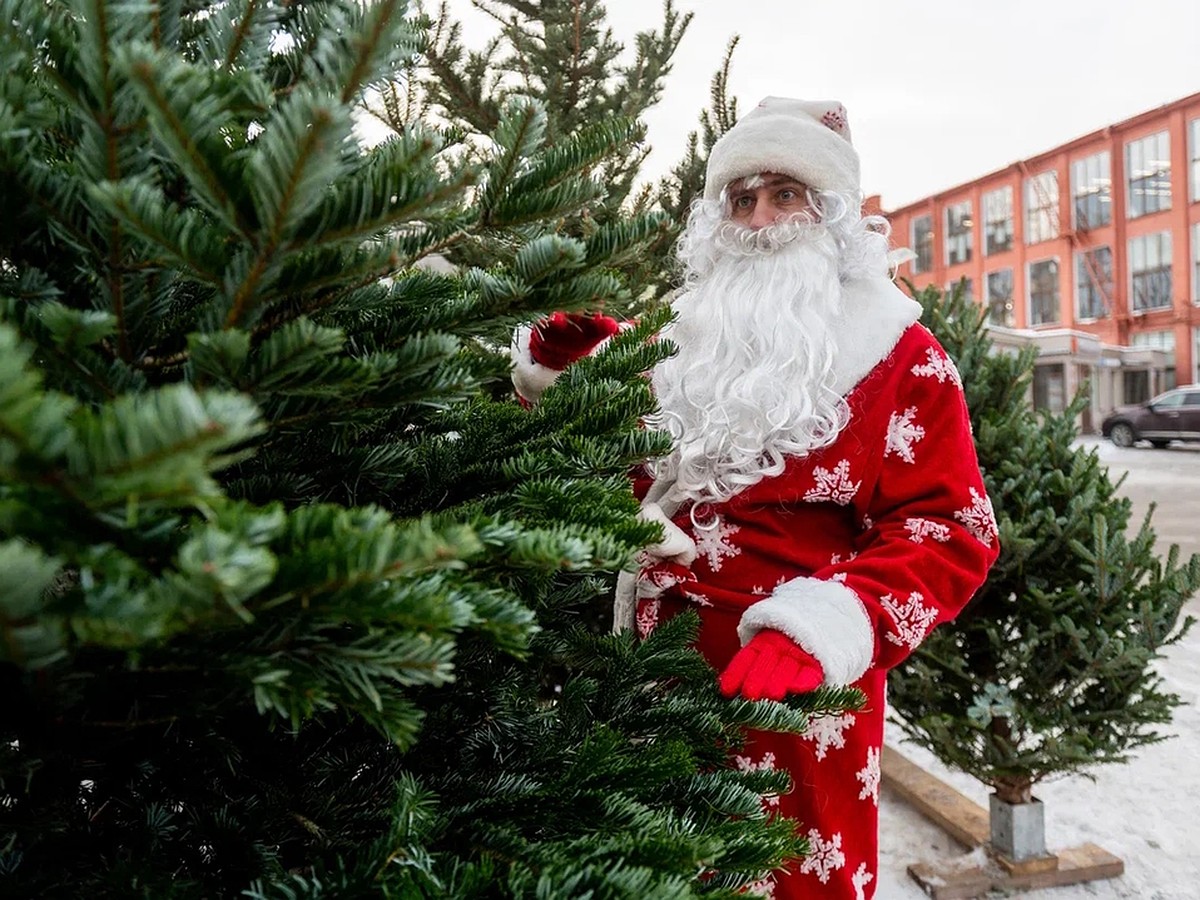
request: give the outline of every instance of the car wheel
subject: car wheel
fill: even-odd
[[[1126,423],[1123,422],[1113,425],[1110,434],[1110,438],[1116,446],[1124,448],[1131,447],[1135,442],[1136,436],[1131,426]]]
[[[1170,442],[1167,440],[1151,440],[1150,443],[1154,449],[1163,449],[1167,447]]]

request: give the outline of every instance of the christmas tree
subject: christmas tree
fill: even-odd
[[[692,20],[692,13],[680,14],[673,0],[664,0],[660,27],[636,32],[630,49],[613,35],[602,0],[472,0],[495,24],[495,35],[480,49],[470,49],[463,39],[463,26],[444,0],[430,25],[431,39],[407,91],[392,85],[367,105],[382,122],[396,123],[420,111],[434,114],[465,135],[481,136],[491,132],[504,105],[516,98],[537,100],[547,113],[546,135],[550,144],[606,121],[628,123],[629,137],[620,150],[597,163],[592,176],[606,187],[604,194],[561,225],[566,233],[584,237],[616,220],[653,212],[657,229],[634,253],[613,262],[616,269],[640,290],[625,304],[618,302],[608,310],[614,313],[639,313],[679,284],[673,249],[692,201],[702,193],[707,154],[717,139],[737,121],[736,100],[728,98],[727,86],[730,62],[738,40],[734,37],[712,82],[712,106],[700,113],[700,129],[688,136],[680,161],[655,184],[639,178],[651,148],[645,143],[644,115],[661,101],[674,56]],[[454,248],[455,262],[481,264],[491,260],[492,247],[474,241]]]
[[[1060,414],[1032,410],[1027,400],[1036,353],[1032,347],[1019,354],[996,352],[986,331],[983,309],[966,299],[960,286],[947,297],[933,286],[918,293],[927,323],[958,365],[971,413],[978,454],[1000,529],[1001,555],[987,581],[952,625],[934,631],[889,682],[889,698],[907,734],[947,765],[975,776],[1007,803],[1029,802],[1034,785],[1045,779],[1124,760],[1138,748],[1160,740],[1180,697],[1164,690],[1155,663],[1164,648],[1180,639],[1192,621],[1180,616],[1184,604],[1200,585],[1200,554],[1181,564],[1175,545],[1160,559],[1149,515],[1135,530],[1130,524],[1130,506],[1093,451],[1074,444],[1083,395]]]
[[[653,403],[642,374],[671,348],[647,340],[663,320],[652,316],[570,371],[529,411],[507,396],[503,343],[514,324],[551,311],[627,301],[635,289],[614,265],[656,234],[655,217],[611,215],[582,234],[564,230],[605,194],[591,173],[598,161],[625,152],[630,125],[611,122],[547,138],[547,114],[537,102],[513,97],[500,108],[482,151],[415,119],[368,151],[353,138],[361,98],[412,71],[424,35],[400,2],[0,2],[0,686],[0,892],[5,896],[432,896],[658,897],[729,896],[804,846],[787,824],[767,820],[759,796],[785,787],[780,774],[733,772],[725,760],[744,728],[803,729],[806,714],[852,703],[849,692],[830,692],[787,705],[722,701],[681,617],[641,644],[584,627],[614,572],[660,531],[638,520],[626,476],[633,463],[665,450],[664,436],[638,427]],[[440,276],[416,263],[459,246],[488,246],[488,266]]]

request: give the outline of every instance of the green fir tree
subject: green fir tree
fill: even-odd
[[[997,352],[985,328],[985,310],[965,298],[961,285],[946,297],[934,286],[915,293],[925,308],[924,319],[957,364],[971,412],[977,450],[999,526],[1001,554],[988,579],[953,624],[934,631],[905,666],[892,673],[888,697],[907,734],[949,766],[975,776],[1008,803],[1028,802],[1034,785],[1046,779],[1125,760],[1136,749],[1160,740],[1180,697],[1165,690],[1155,664],[1163,649],[1179,640],[1192,622],[1180,612],[1200,585],[1200,554],[1181,564],[1177,545],[1160,558],[1149,516],[1131,528],[1130,507],[1094,451],[1078,446],[1075,420],[1086,398],[1082,396],[1060,414],[1034,411],[1027,401],[1037,351],[1030,348],[1019,354]]]
[[[680,160],[658,183],[649,183],[641,173],[650,150],[643,116],[661,101],[674,56],[692,20],[692,13],[681,14],[673,0],[664,1],[660,26],[635,33],[628,48],[613,35],[602,0],[472,0],[472,5],[492,19],[496,33],[479,50],[466,47],[462,26],[444,0],[430,23],[431,40],[405,90],[392,85],[367,105],[381,121],[394,124],[426,112],[437,116],[470,145],[491,132],[504,105],[515,100],[535,100],[546,112],[546,139],[551,143],[605,124],[626,123],[630,138],[589,168],[590,177],[605,188],[600,196],[561,223],[565,233],[586,238],[596,230],[633,215],[650,215],[658,228],[634,253],[613,261],[614,268],[640,290],[626,302],[613,302],[608,311],[620,314],[651,308],[679,283],[673,250],[692,201],[702,193],[707,155],[713,144],[737,119],[736,102],[727,95],[729,65],[737,41],[734,37],[712,82],[712,107],[700,114],[700,130],[689,135]],[[488,264],[497,249],[487,241],[460,244],[452,255],[457,263]]]
[[[582,235],[564,227],[606,196],[592,169],[631,140],[631,125],[613,121],[548,137],[549,119],[538,101],[516,98],[499,106],[485,148],[465,158],[453,136],[414,119],[368,151],[352,137],[362,98],[411,71],[425,38],[401,2],[172,2],[0,0],[0,755],[0,895],[7,897],[727,897],[804,846],[788,825],[766,819],[758,795],[784,787],[780,774],[734,772],[725,756],[745,727],[802,729],[808,711],[841,708],[856,698],[832,691],[789,705],[722,701],[705,664],[689,647],[695,620],[670,623],[643,644],[583,626],[606,602],[606,581],[659,531],[637,520],[627,470],[665,447],[664,436],[638,427],[653,402],[642,374],[670,349],[647,340],[664,318],[652,316],[567,374],[532,411],[508,397],[503,345],[513,325],[554,309],[583,309],[629,297],[636,289],[612,263],[654,239],[656,217],[612,215]],[[423,258],[486,241],[493,250],[486,266],[443,276],[416,266]]]

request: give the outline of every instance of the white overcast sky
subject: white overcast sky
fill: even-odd
[[[899,207],[1125,118],[1200,91],[1200,0],[793,0],[678,0],[676,8],[696,14],[678,53],[661,104],[647,116],[652,153],[644,174],[661,175],[682,153],[686,136],[707,104],[710,81],[731,35],[741,35],[729,83],[744,113],[766,95],[841,100],[848,108],[854,139],[862,159],[864,192],[882,194],[885,209]],[[606,0],[613,36],[630,47],[636,32],[661,22],[661,0]],[[478,48],[487,36],[486,23],[466,0],[450,0],[451,9],[463,17],[467,44]]]

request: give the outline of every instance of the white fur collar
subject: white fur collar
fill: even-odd
[[[891,352],[906,329],[919,320],[922,311],[919,303],[905,295],[891,280],[876,274],[843,283],[842,311],[831,325],[831,332],[837,343],[838,352],[834,362],[832,387],[844,397]]]

